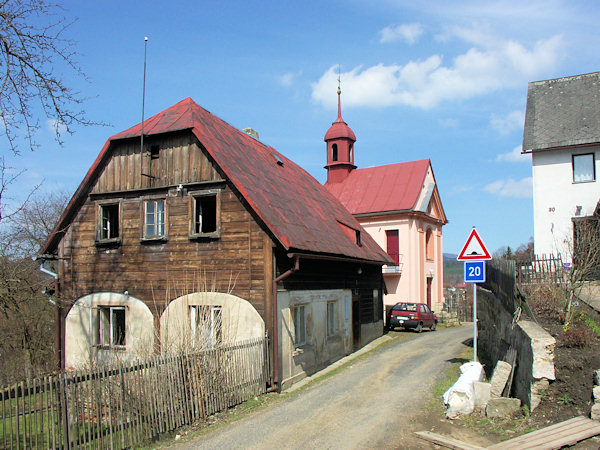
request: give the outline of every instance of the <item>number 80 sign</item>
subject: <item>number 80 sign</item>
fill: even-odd
[[[485,261],[464,261],[464,279],[465,283],[481,283],[485,282]]]

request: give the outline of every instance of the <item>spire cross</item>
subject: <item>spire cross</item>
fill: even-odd
[[[338,119],[341,119],[341,99],[340,101],[341,95],[341,90],[340,71],[340,67],[338,64],[338,87],[337,91],[338,97]]]

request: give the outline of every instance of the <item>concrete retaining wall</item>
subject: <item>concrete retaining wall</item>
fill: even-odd
[[[540,403],[540,392],[547,388],[550,381],[555,379],[554,366],[553,361],[554,357],[555,339],[538,325],[534,322],[521,320],[513,325],[513,315],[506,310],[490,291],[478,287],[477,294],[478,338],[478,346],[481,353],[487,357],[489,363],[494,367],[497,361],[504,359],[505,353],[509,346],[513,347],[517,352],[517,358],[511,395],[519,399],[533,411]]]

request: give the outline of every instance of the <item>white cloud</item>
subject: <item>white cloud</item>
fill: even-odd
[[[529,81],[544,73],[556,65],[562,49],[562,39],[559,35],[549,39],[537,41],[530,50],[518,42],[510,41],[499,43],[492,48],[471,48],[466,52],[454,58],[450,64],[444,65],[442,57],[436,54],[424,60],[411,61],[404,65],[393,64],[389,65],[381,64],[365,68],[359,66],[341,75],[345,106],[382,107],[396,105],[405,105],[425,109],[430,109],[445,101],[460,101],[509,87],[524,86]],[[337,81],[337,66],[333,66],[326,71],[317,82],[312,84],[312,99],[330,108],[336,108],[336,98],[333,94]]]
[[[524,112],[520,110],[516,110],[509,113],[505,116],[500,116],[493,114],[490,120],[491,126],[500,133],[504,135],[516,130],[520,130],[522,131],[524,124],[525,117]]]
[[[300,71],[295,73],[289,72],[276,77],[276,81],[281,85],[287,87],[292,86],[296,78],[300,77],[303,73]]]
[[[47,130],[54,134],[62,135],[63,134],[67,131],[67,128],[65,124],[56,119],[48,119],[47,118],[46,123]]]
[[[420,38],[424,31],[424,27],[419,23],[410,23],[412,24],[391,25],[384,28],[379,32],[380,36],[380,43],[387,43],[399,41],[404,41],[409,44],[414,44]]]
[[[498,155],[496,158],[496,162],[509,162],[513,163],[526,162],[530,162],[531,160],[529,154],[522,154],[522,145],[517,146],[510,152]]]
[[[532,177],[528,177],[520,180],[515,180],[511,178],[504,180],[497,180],[485,186],[484,190],[492,194],[502,197],[508,197],[527,198],[532,196]]]

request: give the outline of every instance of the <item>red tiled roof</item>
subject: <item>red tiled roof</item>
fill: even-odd
[[[353,214],[361,214],[392,211],[404,211],[414,209],[422,189],[426,174],[430,163],[429,159],[421,160],[353,170],[341,183],[325,183],[326,188]]]
[[[144,135],[150,135],[188,129],[192,132],[265,225],[286,250],[335,255],[371,261],[388,262],[389,257],[361,227],[351,214],[331,194],[303,169],[274,149],[238,130],[199,106],[190,97],[144,121]],[[141,136],[141,123],[131,128],[115,135],[109,139],[73,197],[51,236],[40,252],[47,253],[55,249],[64,229],[83,202],[102,165],[109,158],[111,141]],[[343,230],[339,223],[361,230],[362,246],[358,246]]]

